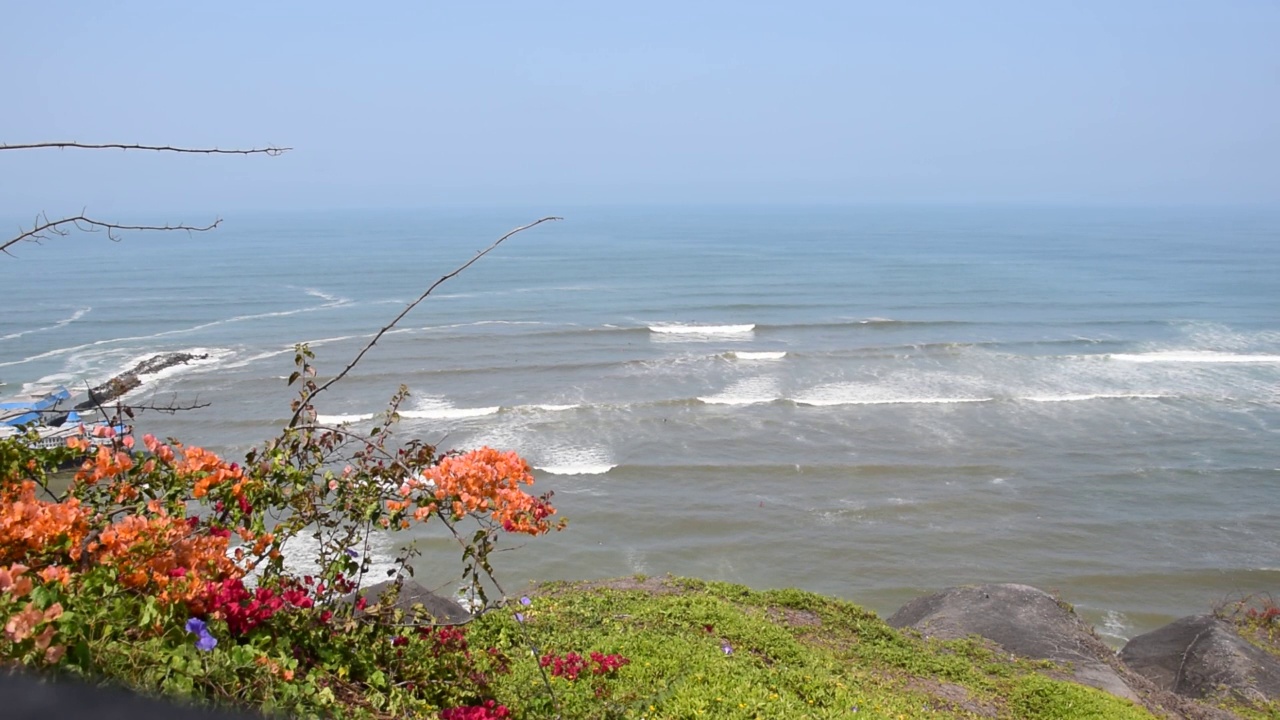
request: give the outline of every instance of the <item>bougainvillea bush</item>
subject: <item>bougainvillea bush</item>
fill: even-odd
[[[300,345],[293,379],[301,388],[294,421],[278,437],[249,452],[243,462],[230,462],[200,448],[154,437],[108,436],[100,446],[81,440],[59,450],[33,450],[21,441],[0,441],[0,662],[112,679],[146,691],[175,694],[299,715],[396,715],[441,713],[442,717],[506,717],[511,711],[489,696],[490,679],[509,670],[510,659],[501,649],[468,647],[465,627],[437,626],[429,616],[393,609],[391,596],[374,608],[355,592],[387,577],[370,578],[367,544],[372,533],[394,533],[425,523],[457,541],[462,559],[462,576],[484,611],[505,603],[488,559],[505,534],[536,536],[561,527],[548,495],[534,496],[529,466],[516,454],[487,448],[439,454],[430,445],[395,439],[396,408],[408,393],[402,388],[377,426],[359,431],[318,425],[308,401],[315,388],[311,353]],[[318,542],[316,563],[306,572],[285,564],[284,543],[300,534]],[[66,491],[53,492],[49,480],[54,469],[69,464],[79,468]],[[399,558],[399,578],[410,573],[407,552]]]

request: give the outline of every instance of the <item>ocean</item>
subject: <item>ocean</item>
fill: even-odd
[[[279,430],[288,418],[294,343],[311,343],[323,378],[339,371],[372,336],[430,284],[508,230],[550,213],[565,216],[516,236],[430,297],[378,343],[352,374],[318,399],[321,420],[367,427],[401,383],[410,389],[399,431],[449,449],[486,445],[520,451],[536,469],[537,491],[550,489],[570,528],[496,559],[508,587],[528,581],[671,573],[770,587],[794,586],[854,600],[886,615],[916,595],[967,582],[1021,582],[1059,593],[1114,642],[1245,592],[1280,592],[1280,214],[1259,209],[656,207],[229,215],[216,232],[71,236],[16,248],[0,265],[7,306],[0,316],[0,397],[59,384],[81,391],[160,351],[207,352],[208,359],[155,374],[129,401],[208,405],[185,413],[141,413],[136,429],[212,448],[234,459]],[[418,579],[439,585],[456,576],[458,551],[426,527]],[[383,537],[375,545],[385,560],[397,547]]]

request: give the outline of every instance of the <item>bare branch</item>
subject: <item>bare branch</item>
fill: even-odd
[[[303,413],[312,403],[315,396],[346,376],[361,360],[366,353],[380,340],[383,335],[392,329],[411,311],[431,294],[439,285],[456,276],[493,250],[510,237],[548,221],[562,220],[555,216],[548,216],[512,230],[504,235],[466,262],[432,283],[423,293],[396,316],[389,324],[382,328],[341,372],[318,387],[306,397],[306,402],[299,403],[290,420],[288,427],[294,427]]]
[[[112,241],[118,241],[119,237],[115,233],[119,231],[172,231],[205,232],[218,227],[222,221],[220,218],[206,226],[192,226],[183,224],[173,225],[126,225],[101,221],[86,217],[83,213],[79,215],[51,221],[44,215],[39,216],[31,229],[21,233],[15,237],[0,244],[0,251],[10,255],[9,248],[17,243],[25,241],[40,242],[54,236],[65,236],[70,233],[66,226],[71,226],[83,232],[98,232],[105,230]]]
[[[293,148],[269,146],[264,148],[240,149],[199,148],[110,143],[96,144],[72,142],[43,142],[26,144],[0,144],[0,150],[59,149],[69,148],[86,149],[107,149],[138,150],[195,154],[221,154],[240,155],[263,154],[270,156],[277,156]]]

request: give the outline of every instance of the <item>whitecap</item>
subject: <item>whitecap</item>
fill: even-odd
[[[661,334],[688,335],[700,336],[713,335],[740,335],[754,332],[755,324],[719,325],[690,325],[678,324],[663,324],[647,326],[651,332]]]
[[[339,425],[370,420],[376,415],[373,413],[365,413],[361,414],[347,414],[317,415],[317,423],[328,425]]]
[[[741,360],[759,361],[772,360],[779,360],[787,357],[787,352],[783,351],[729,351],[726,356]]]
[[[608,472],[617,466],[616,464],[602,463],[595,464],[559,465],[534,465],[535,469],[551,474],[560,475],[600,475]]]
[[[498,413],[501,406],[492,406],[476,408],[455,408],[451,407],[422,410],[399,410],[400,418],[417,419],[461,419],[486,416]]]
[[[557,412],[571,410],[581,406],[578,404],[532,404],[517,406],[514,410],[525,410],[542,411]]]
[[[617,466],[608,452],[604,448],[557,447],[553,446],[541,450],[541,456],[532,463],[535,468],[547,473],[559,475],[600,475],[608,472]]]
[[[1268,354],[1240,354],[1215,351],[1158,351],[1145,353],[1127,354],[1111,354],[1107,356],[1110,360],[1138,363],[1280,363],[1280,355]]]
[[[880,405],[903,404],[955,404],[980,403],[994,401],[993,397],[908,397],[862,398],[817,397],[798,397],[793,400],[796,404],[821,407],[845,405]]]

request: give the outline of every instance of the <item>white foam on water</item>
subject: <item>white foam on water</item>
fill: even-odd
[[[1124,614],[1113,610],[1109,610],[1104,613],[1101,626],[1097,629],[1101,635],[1114,638],[1125,641],[1129,639],[1131,629]]]
[[[289,353],[294,351],[294,347],[289,347],[282,349],[264,352],[241,359],[234,362],[228,363],[224,366],[227,369],[235,369],[242,368],[254,363]]]
[[[496,414],[501,410],[500,406],[494,406],[471,408],[458,408],[445,398],[427,396],[413,400],[413,406],[407,409],[400,409],[398,413],[402,419],[431,420],[449,420],[473,418]]]
[[[524,326],[534,326],[547,325],[548,323],[537,321],[517,321],[495,320],[486,320],[470,322],[441,325],[425,326],[419,329],[426,331],[434,331],[493,325]]]
[[[726,356],[740,360],[757,361],[764,361],[779,360],[787,357],[787,352],[783,351],[729,351]]]
[[[42,377],[34,381],[24,383],[18,394],[22,396],[42,396],[62,386],[66,386],[77,379],[74,375],[67,373],[57,373]]]
[[[137,377],[145,383],[152,382],[199,369],[209,369],[220,364],[235,355],[235,351],[227,348],[210,348],[197,347],[171,351],[196,356],[196,358],[184,363],[179,363],[152,373],[141,374]],[[149,359],[171,353],[150,353],[133,359],[124,367],[125,372],[140,363]]]
[[[565,446],[553,447],[540,450],[541,456],[530,463],[537,469],[547,473],[559,475],[602,475],[617,466],[606,449],[596,447],[578,448]]]
[[[900,394],[891,388],[859,383],[846,383],[819,387],[792,398],[795,404],[820,407],[850,405],[934,404],[959,404],[988,402],[995,399],[991,397],[933,396]]]
[[[707,404],[740,405],[746,405],[772,402],[781,398],[777,379],[772,377],[751,377],[738,381],[721,393],[710,396],[698,396],[698,400]]]
[[[77,310],[70,316],[60,320],[51,325],[0,336],[0,341],[14,339],[27,335],[35,333],[58,329],[74,322],[78,320],[91,311],[92,307],[84,307]]]
[[[517,406],[513,409],[518,411],[527,410],[557,412],[572,410],[582,406],[579,404],[533,404]]]
[[[187,334],[226,324],[266,318],[282,317],[340,307],[350,304],[350,300],[326,295],[322,293],[307,291],[317,297],[334,299],[320,305],[283,311],[277,311],[244,315],[212,321],[188,327],[163,331],[148,335],[113,338],[104,339],[78,345],[54,349],[17,360],[0,362],[0,367],[14,366],[52,357],[71,354],[83,354],[81,351],[106,345],[147,341],[170,336]]]
[[[534,465],[535,468],[544,472],[557,475],[603,475],[618,466],[614,464],[602,463],[597,464],[555,465]]]
[[[1102,399],[1159,399],[1175,397],[1170,395],[1149,393],[1094,393],[1092,394],[1071,394],[1028,396],[1017,399],[1033,402],[1049,403],[1058,402],[1072,402]]]
[[[305,530],[283,542],[281,549],[285,568],[290,573],[301,576],[318,574],[321,568],[317,559],[320,551],[320,542],[313,537],[310,531]],[[379,534],[375,534],[368,538],[367,549],[370,565],[363,577],[362,585],[366,586],[378,583],[389,578],[388,572],[399,571],[400,566],[395,559],[394,547],[389,539]],[[363,556],[366,551],[365,542],[360,541],[351,549],[360,554],[357,561],[363,561]],[[234,556],[235,545],[228,547],[228,556]],[[256,580],[257,572],[245,576],[249,580]]]
[[[476,408],[443,408],[427,410],[402,410],[398,412],[402,418],[415,419],[461,419],[479,417],[495,414],[501,410],[500,406],[492,406]]]
[[[982,403],[994,400],[992,382],[986,378],[984,373],[972,374],[908,367],[890,372],[871,381],[848,381],[820,385],[799,393],[790,399],[797,404],[813,406],[922,404],[927,405],[944,405]]]
[[[361,414],[322,414],[317,416],[317,422],[321,424],[330,425],[340,425],[370,420],[375,417],[375,413],[365,413]]]
[[[755,328],[755,324],[721,325],[694,325],[675,323],[671,324],[662,324],[647,326],[652,333],[671,335],[710,336],[741,335],[753,333]]]
[[[625,552],[627,564],[630,568],[632,573],[639,574],[647,574],[650,570],[644,554],[634,547],[628,547]]]
[[[1280,363],[1280,355],[1270,354],[1241,354],[1216,351],[1187,351],[1159,351],[1143,353],[1123,353],[1106,355],[1110,360],[1137,363],[1255,363],[1259,364]]]

